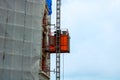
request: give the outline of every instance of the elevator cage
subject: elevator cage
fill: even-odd
[[[67,29],[60,31],[60,53],[70,53],[70,38],[69,33]],[[56,33],[54,30],[54,33],[51,33],[49,39],[49,52],[52,53],[56,53]]]

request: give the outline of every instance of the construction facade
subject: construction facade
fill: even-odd
[[[54,71],[56,74],[56,80],[60,80],[60,54],[63,53],[68,53],[70,52],[69,43],[69,33],[67,29],[63,31],[60,27],[60,14],[61,10],[60,6],[61,4],[61,0],[56,0],[56,21],[55,30],[53,33],[51,30],[51,24],[52,4],[52,0],[0,0],[0,80],[50,80],[50,71],[51,73],[50,66],[51,66],[50,61],[51,63],[50,55],[53,53],[57,54],[56,55],[56,70]]]
[[[48,27],[49,29],[48,23],[50,23],[50,17],[51,11],[49,10],[51,5],[51,4],[50,0],[0,0],[0,80],[50,80],[50,56],[47,51],[46,53],[45,50],[43,43],[47,41],[48,37],[47,38],[48,31]],[[43,37],[45,39],[47,40],[43,40]]]

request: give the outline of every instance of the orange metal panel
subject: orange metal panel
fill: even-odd
[[[65,35],[61,34],[60,37],[60,49],[61,53],[68,53],[69,51],[69,35]],[[50,48],[50,53],[56,53],[56,46],[55,48],[56,44],[56,40],[55,36],[50,36],[50,43],[49,50]]]
[[[55,37],[54,36],[50,36],[50,43],[49,41],[50,45],[49,48],[51,53],[55,53],[56,52],[55,45]]]
[[[69,41],[68,43],[69,39],[69,36],[67,35],[61,35],[60,41],[60,45],[61,51],[62,53],[70,51],[69,50]]]
[[[50,46],[49,49],[50,47],[50,52],[53,53],[57,52],[56,51],[55,46]]]

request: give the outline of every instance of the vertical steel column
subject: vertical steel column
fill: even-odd
[[[60,80],[60,36],[61,32],[60,27],[60,20],[61,6],[61,0],[56,0],[56,80]]]

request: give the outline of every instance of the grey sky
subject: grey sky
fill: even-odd
[[[65,61],[65,79],[63,80],[120,80],[120,21],[120,0],[73,0],[62,0],[62,27],[66,27],[69,29],[71,37],[71,52],[70,54],[66,54],[64,55]],[[53,23],[55,17],[53,17]],[[54,5],[54,0],[53,1],[53,7]],[[54,12],[53,15],[51,16],[54,16]]]

